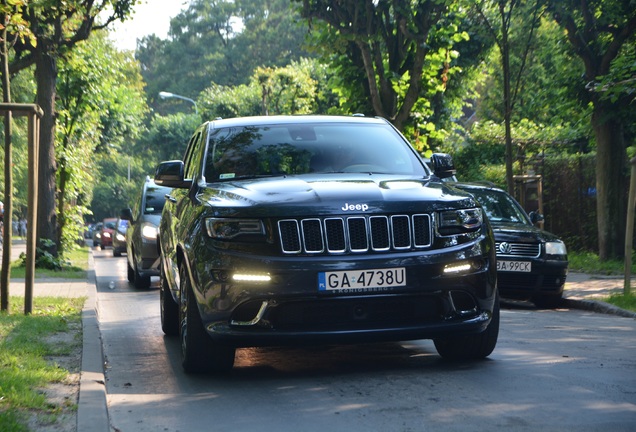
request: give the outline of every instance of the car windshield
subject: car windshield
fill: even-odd
[[[503,222],[525,224],[529,224],[526,215],[518,203],[508,193],[484,189],[471,189],[465,189],[472,194],[482,206],[488,217],[492,222]]]
[[[204,174],[208,182],[266,176],[343,172],[396,174],[422,177],[429,175],[416,154],[409,146],[390,126],[380,124],[329,123],[301,124],[222,128],[212,132],[206,157]]]
[[[157,186],[148,186],[146,190],[146,196],[145,201],[144,214],[152,214],[161,215],[165,202],[165,195],[170,192],[170,188],[168,188]]]
[[[112,220],[114,221],[109,221],[104,223],[103,227],[109,229],[115,229],[116,221],[117,220]]]

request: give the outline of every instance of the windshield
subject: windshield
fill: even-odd
[[[279,175],[293,175],[342,172],[397,174],[424,177],[428,174],[416,154],[402,138],[388,125],[342,123],[330,124],[321,123],[311,124],[306,123],[285,125],[226,128],[213,131],[211,136],[206,158],[204,175],[208,181],[228,180],[238,178]]]
[[[491,222],[503,222],[525,224],[529,224],[525,213],[517,202],[509,194],[492,190],[478,189],[465,189],[475,197],[482,206]]]
[[[112,220],[114,221],[108,221],[104,223],[103,227],[109,229],[115,229],[116,221],[117,220]]]

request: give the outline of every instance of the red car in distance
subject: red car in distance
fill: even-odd
[[[103,224],[100,230],[96,235],[96,243],[94,243],[94,246],[98,246],[102,249],[108,246],[112,246],[112,242],[117,221],[117,218],[106,218],[103,220]]]

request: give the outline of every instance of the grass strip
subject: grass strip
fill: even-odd
[[[76,410],[76,401],[71,401],[69,406],[51,403],[42,389],[53,383],[63,383],[71,373],[79,373],[81,355],[72,355],[79,349],[81,354],[82,333],[81,328],[81,312],[86,298],[35,297],[33,301],[33,314],[29,314],[0,312],[0,430],[4,432],[20,432],[30,430],[28,425],[34,414],[47,423],[55,422],[56,416],[69,409]],[[14,311],[24,310],[24,297],[12,296],[9,301]],[[61,366],[60,361],[64,361],[65,365]]]

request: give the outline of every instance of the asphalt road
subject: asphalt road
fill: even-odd
[[[160,328],[158,289],[138,290],[126,281],[126,257],[113,258],[110,250],[94,250],[99,322],[104,349],[110,422],[113,431],[330,431],[632,431],[636,430],[636,319],[576,310],[538,310],[529,305],[504,304],[499,342],[493,354],[486,361],[451,363],[440,360],[431,341],[324,347],[310,349],[278,348],[238,350],[235,369],[225,377],[186,375],[180,368],[178,339],[164,336]]]

